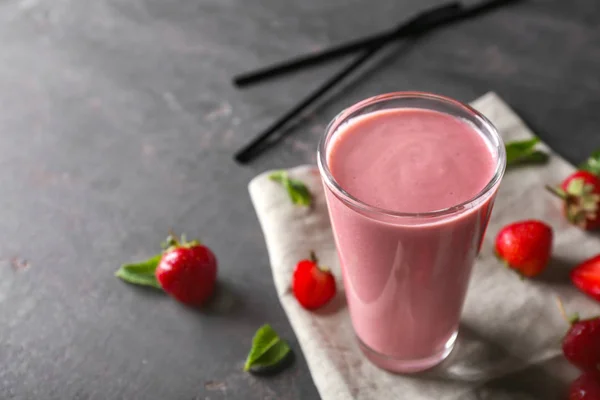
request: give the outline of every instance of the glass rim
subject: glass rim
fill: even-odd
[[[317,164],[324,182],[340,200],[354,208],[370,213],[374,213],[391,217],[430,218],[440,217],[455,214],[469,208],[491,193],[499,183],[506,169],[506,153],[503,140],[498,131],[488,118],[470,106],[461,102],[445,96],[425,92],[413,91],[401,91],[371,97],[361,101],[343,110],[333,118],[326,128],[319,142],[317,153]],[[427,100],[440,103],[444,103],[461,109],[480,121],[487,131],[491,133],[498,143],[496,166],[494,173],[487,184],[474,196],[460,203],[446,208],[430,211],[413,213],[391,210],[367,204],[349,193],[334,179],[327,162],[327,151],[326,147],[328,138],[334,134],[342,123],[346,122],[353,113],[361,109],[374,104],[390,100],[413,98]],[[480,132],[480,128],[475,128]]]

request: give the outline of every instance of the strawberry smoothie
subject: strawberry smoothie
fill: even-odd
[[[505,161],[504,146],[493,126],[473,110],[451,99],[419,93],[398,93],[369,99],[345,111],[332,122],[319,148],[319,164],[325,185],[328,207],[343,273],[346,295],[353,325],[361,347],[368,358],[380,367],[398,372],[413,372],[429,368],[444,359],[451,351],[457,335],[459,321],[472,267],[488,221],[494,197],[504,170]]]

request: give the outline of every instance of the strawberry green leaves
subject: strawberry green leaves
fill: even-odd
[[[289,178],[288,173],[283,170],[282,170],[271,173],[268,178],[279,183],[285,188],[292,203],[296,205],[309,207],[312,202],[312,194],[304,183],[300,180]]]
[[[277,366],[284,360],[291,350],[288,344],[280,338],[270,325],[266,324],[259,328],[254,337],[252,343],[252,347],[248,355],[244,368],[245,371],[253,371]]]
[[[124,264],[116,271],[115,276],[129,283],[162,289],[155,276],[155,271],[162,257],[162,254],[158,254],[146,260],[136,263]]]
[[[592,174],[600,176],[600,149],[595,151],[594,151],[586,161],[579,165],[579,170],[585,170],[591,172]]]
[[[510,166],[522,164],[538,164],[545,163],[549,157],[547,153],[536,149],[536,145],[540,142],[539,138],[535,137],[531,139],[510,142],[505,144],[507,161],[507,166]]]

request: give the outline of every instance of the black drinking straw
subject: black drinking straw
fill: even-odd
[[[247,145],[235,154],[234,159],[238,162],[244,164],[250,161],[268,147],[269,143],[266,142],[271,136],[343,79],[366,61],[386,44],[390,41],[381,42],[367,50],[351,63],[324,83],[276,121]],[[464,7],[457,3],[452,3],[436,7],[418,15],[396,30],[402,31],[401,36],[415,36],[449,23],[474,17],[498,7],[509,4],[518,2],[523,0],[492,0],[468,7]]]
[[[374,35],[341,44],[319,52],[300,56],[292,59],[270,65],[256,70],[243,73],[234,77],[232,82],[238,87],[244,87],[269,79],[304,68],[317,65],[349,54],[377,47],[397,39],[409,36],[412,32],[408,27],[416,22],[417,19],[423,18],[427,15],[452,9],[455,11],[460,7],[460,3],[455,2],[440,6],[421,14],[414,19],[408,22],[404,21],[393,29]]]
[[[343,56],[373,47],[409,36],[411,33],[406,31],[407,22],[403,22],[393,29],[363,38],[344,43],[319,52],[299,56],[292,59],[273,64],[256,70],[243,73],[233,77],[232,82],[238,87],[244,87],[285,74],[297,71],[301,69],[321,64]],[[488,3],[483,6],[494,7],[497,5],[492,5]],[[447,6],[455,5],[459,6],[459,3],[454,3]],[[505,3],[502,0],[498,3]]]

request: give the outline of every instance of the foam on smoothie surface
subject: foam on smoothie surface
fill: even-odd
[[[355,118],[338,128],[333,137],[328,149],[327,158],[330,171],[337,182],[349,193],[367,204],[399,212],[426,212],[450,207],[473,198],[487,185],[494,173],[495,160],[485,139],[468,123],[445,113],[428,110],[407,108],[378,111]]]

